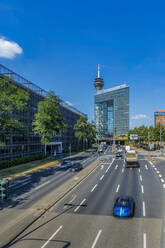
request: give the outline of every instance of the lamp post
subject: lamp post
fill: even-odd
[[[161,121],[160,123],[160,151],[162,155],[162,134]]]

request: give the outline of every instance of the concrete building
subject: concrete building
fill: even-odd
[[[160,125],[165,127],[165,110],[158,110],[154,112],[154,120],[155,126],[161,123],[162,124]]]
[[[94,85],[97,91],[97,92],[94,98],[95,98],[95,121],[97,134],[97,138],[101,140],[102,139],[110,139],[108,140],[116,139],[117,134],[127,134],[129,130],[129,88],[130,87],[125,84],[115,87],[104,90],[102,90],[103,86],[104,86],[104,82],[102,78],[100,78],[100,66],[98,66],[98,76],[94,81]]]
[[[6,138],[6,144],[4,147],[0,147],[0,160],[4,160],[12,158],[19,157],[27,156],[35,154],[39,154],[42,152],[42,148],[39,136],[35,135],[32,130],[32,122],[34,118],[34,115],[37,111],[38,102],[44,99],[47,93],[47,92],[28,80],[17,74],[4,66],[0,64],[0,77],[9,76],[12,83],[27,91],[28,91],[30,98],[28,104],[28,112],[22,112],[14,111],[13,116],[19,119],[27,128],[26,134],[22,135],[18,132],[14,131],[8,136]],[[73,107],[62,101],[60,105],[60,111],[63,117],[64,121],[67,125],[67,130],[60,135],[62,136],[55,136],[53,141],[49,144],[46,145],[45,150],[49,153],[56,150],[57,153],[63,150],[68,150],[71,145],[73,149],[76,148],[78,144],[77,138],[74,135],[74,131],[73,129],[74,125],[81,115],[87,117],[87,116],[79,111]]]

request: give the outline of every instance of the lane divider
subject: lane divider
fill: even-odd
[[[119,191],[120,185],[118,185],[116,191],[116,193]]]
[[[143,216],[146,216],[145,203],[143,200]]]
[[[91,248],[95,248],[97,242],[102,232],[101,228],[98,232],[96,237],[91,247]]]
[[[80,207],[81,205],[82,207],[83,203],[87,200],[85,199],[84,198],[78,207],[75,207],[77,208],[73,211],[76,212]]]
[[[103,174],[100,179],[101,181],[104,177],[104,176]]]
[[[99,184],[97,184],[92,188],[91,192],[93,192],[97,186]]]
[[[56,231],[48,240],[41,248],[44,248],[53,238],[63,227],[62,224]]]
[[[143,248],[146,248],[147,246],[146,233],[143,233]]]
[[[141,186],[141,190],[144,195],[144,189],[142,184]]]

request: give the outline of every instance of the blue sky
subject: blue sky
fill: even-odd
[[[153,123],[153,114],[155,110],[161,109],[165,109],[165,17],[164,13],[165,5],[162,1],[116,1],[100,1],[94,0],[72,1],[64,0],[66,1],[18,0],[11,1],[0,0],[0,38],[2,42],[0,49],[0,63],[6,66],[30,80],[46,90],[51,89],[64,100],[70,102],[81,111],[87,113],[90,120],[94,118],[94,99],[95,89],[93,86],[93,81],[97,74],[97,64],[101,63],[101,74],[104,79],[105,89],[125,83],[130,85],[130,121],[131,127],[137,126],[143,124],[148,125]],[[5,40],[16,43],[7,44],[12,54],[4,54],[2,48]]]

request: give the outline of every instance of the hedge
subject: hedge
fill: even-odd
[[[29,162],[36,160],[38,160],[43,159],[43,155],[41,154],[36,154],[38,155],[33,155],[19,158],[15,158],[10,160],[5,160],[0,162],[0,170],[6,168],[12,167],[17,165]]]

